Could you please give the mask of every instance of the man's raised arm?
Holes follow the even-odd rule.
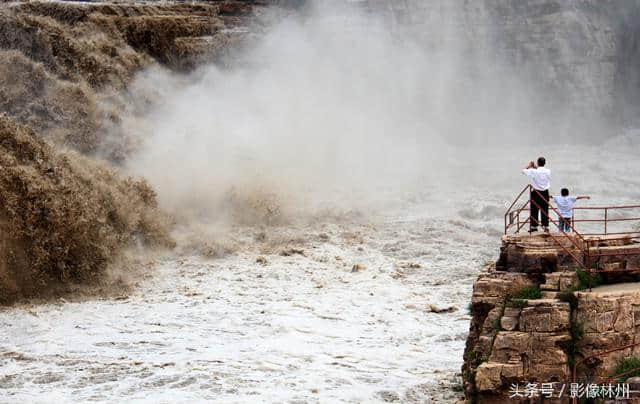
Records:
[[[531,170],[536,168],[536,166],[534,162],[532,161],[530,161],[528,165],[524,168],[523,167],[522,172],[525,176],[526,175],[530,176],[531,172]]]

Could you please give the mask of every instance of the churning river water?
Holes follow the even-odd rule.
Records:
[[[473,281],[484,263],[497,257],[504,207],[526,182],[517,170],[531,158],[522,151],[507,158],[496,152],[490,165],[448,167],[461,178],[468,173],[468,183],[435,184],[425,190],[399,196],[395,208],[371,216],[268,228],[235,227],[227,235],[245,247],[216,259],[174,254],[154,258],[129,295],[118,298],[17,305],[0,311],[0,402],[117,402],[376,402],[399,399],[405,402],[452,401],[461,395],[457,382],[470,316],[466,313]],[[640,167],[632,157],[638,145],[636,136],[623,136],[599,146],[555,146],[547,156],[554,175],[554,189],[571,183],[581,193],[590,193],[594,205],[640,200]]]

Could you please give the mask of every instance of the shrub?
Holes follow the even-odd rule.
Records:
[[[526,287],[519,290],[514,296],[513,294],[512,299],[518,299],[531,300],[538,299],[542,298],[542,293],[539,287]]]
[[[570,331],[572,339],[576,341],[577,342],[581,340],[583,338],[584,334],[584,323],[579,321],[573,321],[571,325],[571,329]]]
[[[591,287],[596,287],[602,284],[603,280],[601,275],[596,273],[595,275],[587,273],[586,271],[579,269],[576,270],[579,284],[578,286],[579,290],[588,289],[591,284]],[[591,282],[589,282],[589,278],[591,278]]]
[[[571,340],[568,342],[566,351],[568,358],[568,366],[572,367],[575,363],[575,356],[578,352],[578,345],[580,341],[584,335],[584,326],[583,322],[576,321],[572,322],[570,332]]]
[[[507,302],[506,306],[510,308],[522,308],[527,306],[528,304],[527,300],[523,299],[511,299]]]
[[[628,357],[620,361],[616,367],[614,372],[614,376],[622,375],[618,380],[619,384],[625,382],[628,378],[633,377],[640,376],[640,358],[636,357]]]

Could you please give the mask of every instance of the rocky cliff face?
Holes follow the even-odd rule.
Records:
[[[557,394],[563,384],[567,386],[573,381],[581,383],[607,383],[622,360],[640,354],[640,346],[630,346],[640,338],[640,294],[637,284],[614,284],[587,291],[571,291],[585,287],[583,276],[577,276],[564,252],[543,237],[525,237],[505,238],[503,245],[502,258],[496,267],[489,267],[487,272],[480,274],[474,286],[472,301],[472,321],[465,351],[463,371],[467,398],[479,403],[528,403],[526,396],[513,397],[513,385],[519,385],[521,389],[529,383],[552,383]],[[635,244],[607,245],[607,241],[602,241],[602,247],[622,252]],[[570,402],[568,394],[562,397],[554,397],[557,402]],[[602,355],[597,354],[625,346],[630,347]],[[574,365],[576,376],[573,380]]]

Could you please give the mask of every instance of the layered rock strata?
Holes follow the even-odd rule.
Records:
[[[584,383],[608,383],[617,366],[623,359],[640,355],[640,345],[601,355],[597,355],[606,351],[640,342],[640,284],[630,283],[610,284],[589,290],[575,291],[584,286],[584,280],[578,277],[564,250],[553,243],[547,235],[504,237],[501,256],[497,266],[489,266],[476,280],[470,305],[472,319],[464,357],[463,373],[467,398],[478,403],[528,402],[526,397],[512,397],[514,384],[522,389],[528,384],[552,383],[557,393],[574,381]],[[637,245],[633,240],[608,242],[605,237],[597,242],[603,248],[624,250]],[[570,402],[568,394],[549,402]],[[573,379],[574,366],[576,374]]]

